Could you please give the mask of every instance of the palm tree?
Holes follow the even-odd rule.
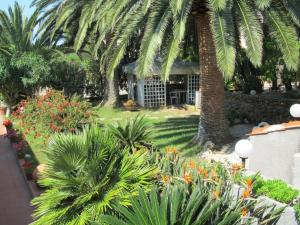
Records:
[[[263,48],[263,35],[262,22],[268,27],[268,35],[272,35],[281,51],[287,68],[297,70],[299,58],[299,51],[297,43],[297,34],[295,26],[300,26],[300,0],[294,0],[149,0],[103,0],[99,1],[93,0],[89,1],[59,0],[48,1],[44,0],[35,0],[34,3],[39,10],[46,9],[45,27],[53,27],[54,33],[63,30],[75,16],[80,16],[78,30],[74,43],[75,49],[80,49],[88,39],[91,33],[96,34],[95,52],[109,35],[111,42],[102,55],[104,65],[107,65],[107,73],[112,78],[115,70],[126,54],[128,46],[141,34],[139,50],[138,69],[140,76],[147,75],[157,54],[160,53],[163,59],[162,73],[164,79],[168,79],[169,72],[175,60],[181,51],[182,44],[192,32],[186,32],[192,23],[196,25],[201,76],[200,86],[201,98],[201,111],[198,135],[198,140],[202,143],[208,140],[218,143],[226,142],[229,136],[227,120],[223,111],[224,97],[224,78],[229,79],[234,73],[237,46],[242,42],[247,56],[256,68],[261,65]],[[53,11],[57,12],[54,17]]]
[[[70,1],[56,0],[52,1],[42,0],[34,0],[31,4],[36,6],[36,12],[40,15],[39,20],[41,25],[38,30],[38,34],[46,38],[48,42],[55,46],[55,45],[63,43],[64,46],[74,46],[74,50],[78,53],[82,53],[83,56],[88,51],[94,59],[97,62],[104,49],[108,44],[110,38],[104,35],[106,41],[96,41],[99,37],[99,33],[88,30],[88,25],[91,21],[86,18],[91,16],[91,10],[93,6],[92,2],[82,1]],[[119,102],[119,77],[115,75],[113,79],[106,79],[105,83],[105,87],[102,104],[106,106],[113,107],[117,106]],[[79,37],[79,32],[91,37],[88,39],[84,36]],[[103,74],[103,70],[98,71],[99,78]],[[80,25],[80,30],[77,29]]]
[[[125,149],[122,150],[117,140],[107,132],[97,127],[87,128],[82,133],[76,134],[59,134],[49,143],[50,149],[46,153],[46,170],[40,183],[46,190],[38,197],[33,200],[33,204],[37,207],[34,213],[35,222],[32,224],[88,224],[99,217],[103,213],[112,213],[112,205],[117,204],[128,206],[129,202],[129,197],[137,195],[140,188],[147,190],[151,188],[153,180],[156,174],[156,168],[147,162],[147,156],[145,152],[141,151],[131,154]]]

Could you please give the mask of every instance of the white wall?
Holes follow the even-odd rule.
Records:
[[[250,136],[250,140],[253,145],[254,150],[249,159],[249,170],[255,172],[261,172],[262,175],[268,178],[280,179],[292,185],[295,181],[294,177],[298,175],[300,178],[300,164],[300,160],[295,160],[294,156],[296,153],[300,153],[300,128],[296,129],[290,129],[282,131],[278,131],[265,134],[259,135]],[[300,189],[300,182],[298,186]],[[298,165],[294,165],[295,162]],[[294,168],[297,168],[296,172]],[[296,179],[298,183],[299,179]]]

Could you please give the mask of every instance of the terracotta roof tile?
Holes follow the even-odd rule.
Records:
[[[253,128],[252,132],[249,134],[248,134],[249,136],[260,135],[270,133],[276,131],[283,131],[289,129],[297,128],[299,127],[300,129],[300,121],[291,121],[287,123],[273,125],[262,127],[257,127]]]

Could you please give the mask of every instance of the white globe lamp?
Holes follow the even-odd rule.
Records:
[[[290,108],[290,114],[295,118],[300,118],[300,104],[293,104]]]
[[[245,168],[246,159],[248,159],[253,150],[253,146],[251,142],[248,140],[244,139],[239,141],[238,141],[235,146],[235,151],[240,158],[241,158],[242,162],[242,167]]]
[[[255,94],[256,96],[256,91],[255,90],[251,90],[250,93],[250,95],[254,96]]]

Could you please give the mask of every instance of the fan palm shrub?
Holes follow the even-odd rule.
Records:
[[[158,53],[162,56],[163,62],[161,72],[163,79],[167,79],[173,64],[182,51],[182,47],[194,36],[195,42],[193,48],[198,50],[201,76],[200,88],[201,94],[201,111],[198,138],[201,143],[208,140],[218,143],[228,140],[229,133],[228,124],[223,110],[224,98],[224,78],[228,79],[234,74],[237,46],[243,43],[243,48],[253,65],[257,67],[262,65],[264,31],[262,30],[263,25],[267,27],[266,31],[272,36],[280,50],[286,65],[290,69],[296,70],[299,62],[299,52],[296,28],[300,26],[300,2],[296,0],[184,0],[113,0],[91,1],[59,0],[53,1],[39,0],[33,1],[39,11],[47,10],[43,17],[44,24],[41,28],[57,34],[74,26],[73,20],[77,22],[78,30],[75,35],[74,48],[78,50],[92,39],[95,41],[95,52],[101,49],[102,54],[103,68],[107,68],[107,75],[112,77],[117,67],[126,55],[130,45],[137,42],[136,47],[139,52],[137,71],[141,77],[151,74],[151,67]],[[103,53],[102,42],[107,43],[107,37],[110,41],[108,47]]]
[[[151,139],[152,131],[150,126],[146,124],[145,117],[143,116],[139,115],[134,118],[135,119],[127,120],[124,125],[118,122],[116,126],[112,125],[108,125],[111,132],[120,142],[123,145],[130,148],[132,152],[134,152],[140,147],[147,147],[149,146],[149,142]]]
[[[84,128],[83,133],[73,134],[57,134],[49,144],[49,149],[46,153],[47,157],[46,162],[46,169],[39,184],[46,189],[39,197],[35,198],[32,202],[36,209],[33,215],[35,219],[34,224],[89,224],[89,221],[97,219],[101,213],[111,213],[113,204],[126,206],[130,205],[129,197],[137,195],[140,188],[146,190],[150,189],[154,177],[156,173],[156,168],[148,164],[146,152],[141,151],[131,154],[125,149],[121,149],[117,139],[107,132],[97,127]]]
[[[276,209],[272,206],[268,207],[262,206],[255,208],[256,202],[252,200],[234,199],[229,185],[224,192],[219,195],[214,194],[211,190],[204,186],[197,186],[190,191],[188,186],[184,184],[178,184],[173,186],[167,186],[161,192],[157,188],[152,190],[149,195],[144,191],[140,189],[139,196],[131,198],[131,208],[126,208],[119,205],[115,209],[120,213],[120,218],[113,215],[103,215],[100,217],[101,221],[99,225],[104,223],[111,225],[161,225],[217,225],[250,224],[255,221],[259,224],[275,224],[283,208]]]

